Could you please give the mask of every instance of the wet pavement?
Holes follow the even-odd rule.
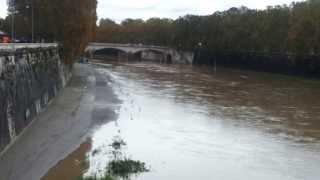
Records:
[[[317,180],[320,176],[320,104],[320,81],[256,72],[220,68],[215,72],[212,68],[180,65],[169,65],[141,62],[141,63],[77,65],[75,76],[69,86],[39,119],[29,131],[24,135],[0,161],[0,177],[9,177],[4,180],[38,179],[44,175],[43,180],[72,180],[83,174],[86,176],[103,174],[110,159],[110,145],[115,137],[119,137],[127,143],[122,153],[130,158],[144,162],[151,171],[130,177],[134,180],[184,180],[207,179],[246,180]],[[73,102],[64,105],[65,98]],[[61,118],[71,119],[65,122]],[[49,137],[59,131],[58,135]],[[13,164],[6,165],[7,161]]]

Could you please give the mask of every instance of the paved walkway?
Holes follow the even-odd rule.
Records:
[[[94,124],[103,119],[114,120],[118,117],[115,113],[115,105],[121,104],[113,92],[112,88],[108,82],[110,80],[108,76],[99,74],[97,70],[90,65],[82,64],[76,64],[74,68],[74,74],[68,86],[62,90],[56,99],[51,103],[46,111],[42,113],[9,150],[0,157],[0,180],[38,180],[51,168],[73,151],[87,138]]]

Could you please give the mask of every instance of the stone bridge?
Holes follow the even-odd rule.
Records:
[[[192,52],[186,52],[178,51],[172,48],[168,47],[156,46],[136,44],[126,44],[104,43],[89,43],[85,51],[93,58],[103,58],[107,55],[114,54],[117,59],[134,60],[141,60],[141,59],[157,61],[168,63],[181,63],[192,64],[194,55]]]

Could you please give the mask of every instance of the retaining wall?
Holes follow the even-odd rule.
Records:
[[[237,67],[259,71],[263,71],[268,72],[285,74],[303,76],[316,78],[320,78],[320,55],[306,55],[302,56],[285,54],[281,53],[268,53],[246,52],[219,52],[201,51],[197,51],[195,59],[194,64],[198,64],[215,65],[215,64],[224,66]]]
[[[62,89],[71,75],[66,67],[62,62],[57,47],[52,47],[50,48],[26,49],[20,49],[13,51],[0,52],[0,152],[4,150],[32,121],[38,114],[42,112],[47,105],[49,101],[57,95],[58,91]]]

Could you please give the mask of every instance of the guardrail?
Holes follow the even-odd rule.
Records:
[[[151,45],[135,44],[125,44],[109,43],[98,43],[92,42],[87,45],[89,46],[103,46],[118,47],[127,47],[142,48],[150,48],[165,49],[172,49],[168,47],[158,46]]]
[[[29,49],[38,48],[45,48],[54,47],[58,47],[58,44],[56,43],[0,43],[0,51],[14,51],[18,49],[29,48]]]

